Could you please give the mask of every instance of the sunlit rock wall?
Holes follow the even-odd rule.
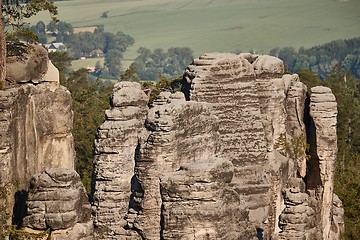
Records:
[[[183,93],[161,93],[151,109],[147,110],[145,97],[137,84],[124,82],[116,86],[112,97],[113,105],[111,117],[100,127],[96,144],[94,210],[97,221],[96,232],[105,239],[285,239],[339,239],[343,227],[341,202],[333,193],[333,173],[337,150],[336,141],[336,100],[328,88],[314,88],[310,97],[307,89],[296,74],[284,74],[283,62],[276,57],[248,54],[234,54],[212,53],[201,56],[189,65],[184,74]],[[127,102],[131,102],[131,111],[127,110]]]

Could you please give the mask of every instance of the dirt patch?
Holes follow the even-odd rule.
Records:
[[[93,34],[94,30],[98,27],[96,26],[89,26],[85,27],[80,27],[74,28],[74,33],[87,32],[92,32]]]

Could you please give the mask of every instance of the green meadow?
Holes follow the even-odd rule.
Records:
[[[104,25],[106,31],[116,32],[121,31],[134,37],[136,42],[125,54],[125,58],[132,59],[136,57],[136,52],[139,47],[145,47],[151,49],[160,48],[167,49],[171,47],[189,47],[194,50],[195,55],[212,51],[225,51],[230,52],[251,50],[257,53],[268,53],[271,48],[289,46],[297,48],[314,46],[338,39],[346,39],[360,36],[360,0],[336,0],[200,0],[73,0],[58,2],[60,20],[68,22],[77,27],[83,27],[97,25]],[[30,20],[33,24],[40,20],[47,22],[49,18],[45,12]],[[101,18],[101,14],[108,11],[108,18]]]

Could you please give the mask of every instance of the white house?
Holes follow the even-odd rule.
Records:
[[[67,51],[67,49],[65,45],[61,42],[54,42],[56,43],[44,44],[44,47],[48,50],[49,54],[50,52],[63,51]]]

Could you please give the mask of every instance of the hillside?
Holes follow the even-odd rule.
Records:
[[[306,0],[299,1],[275,0],[142,0],[135,1],[127,0],[105,0],[101,2],[93,0],[74,0],[57,3],[61,20],[68,22],[77,27],[97,25],[105,25],[105,30],[110,32],[122,31],[134,37],[136,42],[125,54],[125,58],[136,58],[136,50],[140,47],[145,47],[150,49],[161,48],[166,49],[172,47],[191,47],[196,55],[211,51],[246,51],[253,50],[259,53],[267,53],[271,49],[277,47],[291,46],[297,48],[302,46],[309,47],[338,39],[345,39],[360,36],[359,22],[360,18],[360,1],[351,0],[347,2],[342,2],[334,0],[320,0],[316,1]],[[39,20],[47,21],[48,17],[45,12],[32,19],[30,23],[35,23]],[[102,13],[107,12],[108,18],[101,18]]]

